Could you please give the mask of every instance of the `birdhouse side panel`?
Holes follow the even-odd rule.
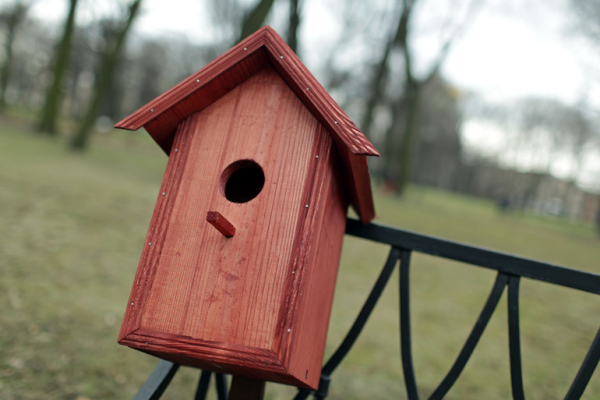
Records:
[[[304,212],[308,177],[320,125],[274,70],[265,68],[197,115],[195,124],[186,134],[192,136],[186,164],[184,169],[151,288],[148,292],[140,327],[145,330],[172,334],[199,340],[273,350],[277,346],[275,333],[291,264],[300,219]],[[264,185],[256,198],[242,203],[228,200],[223,187],[223,174],[232,164],[245,160],[258,164],[264,173]],[[235,237],[227,238],[206,222],[207,211],[218,211],[236,227]]]
[[[289,307],[285,310],[287,323],[291,328],[287,338],[285,325],[283,331],[284,339],[280,351],[280,356],[289,373],[298,380],[295,384],[314,388],[318,386],[339,262],[341,249],[345,228],[348,199],[345,189],[338,159],[330,136],[323,127],[322,143],[319,149],[311,178],[313,187],[311,191],[309,201],[314,212],[308,215],[304,222],[303,235],[307,242],[297,255],[295,268],[300,274],[294,288],[290,289],[289,293],[298,293],[298,298],[288,300]]]
[[[118,340],[120,341],[128,334],[140,328],[141,324],[141,318],[144,304],[152,284],[163,245],[166,232],[174,203],[175,196],[178,191],[186,161],[189,144],[192,136],[185,134],[195,123],[195,116],[183,122],[177,129],[177,134],[174,142],[174,146],[183,150],[176,153],[177,157],[169,157],[167,166],[159,192],[155,207],[132,288],[125,312]]]

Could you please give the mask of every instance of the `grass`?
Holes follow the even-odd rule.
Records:
[[[61,140],[52,140],[29,133],[17,119],[0,119],[0,387],[1,399],[65,399],[70,400],[131,398],[156,365],[156,359],[116,344],[116,339],[167,158],[144,134],[114,132],[96,137],[92,150],[84,155],[69,153]],[[427,189],[412,188],[403,200],[376,193],[378,222],[600,273],[600,245],[591,226],[521,214],[500,215],[490,202]],[[495,278],[491,271],[416,253],[411,277],[414,355],[419,389],[425,397],[443,378],[472,327]],[[556,399],[564,396],[599,325],[600,297],[527,280],[522,283],[522,338],[526,395],[531,399]],[[396,273],[355,347],[333,377],[330,399],[373,399],[404,398],[399,353]],[[331,354],[350,326],[388,255],[386,247],[349,237],[345,241],[326,354]],[[505,303],[503,299],[476,351],[448,399],[490,399],[510,397]],[[192,398],[198,372],[184,367],[176,376],[164,399]],[[292,398],[293,389],[273,384],[267,386],[267,398]],[[600,378],[597,372],[583,398],[594,399],[600,394]]]

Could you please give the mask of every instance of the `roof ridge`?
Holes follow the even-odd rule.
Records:
[[[144,127],[152,137],[166,153],[170,152],[178,125],[191,114],[201,111],[225,95],[262,69],[270,65],[279,75],[307,108],[332,136],[349,177],[349,186],[353,204],[365,224],[374,217],[374,211],[366,156],[379,156],[379,153],[366,137],[351,120],[274,29],[269,26],[265,26],[169,90],[148,103],[115,125],[116,128],[135,130]]]

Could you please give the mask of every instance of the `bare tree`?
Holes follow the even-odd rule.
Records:
[[[255,7],[250,10],[245,16],[243,20],[242,25],[240,36],[238,42],[244,39],[253,33],[261,27],[264,23],[272,7],[274,0],[259,0]]]
[[[29,3],[21,0],[17,0],[12,4],[4,8],[0,14],[0,22],[5,28],[5,37],[4,50],[5,54],[3,63],[0,70],[0,111],[4,110],[6,103],[6,93],[12,70],[13,64],[13,46],[17,30],[19,26],[24,19],[26,15],[30,5]]]
[[[126,16],[117,29],[114,36],[114,40],[107,46],[107,50],[102,58],[95,85],[95,89],[86,113],[83,118],[76,133],[70,141],[70,147],[74,150],[80,151],[86,148],[91,131],[98,115],[98,110],[108,91],[111,86],[116,68],[124,47],[126,38],[139,11],[142,0],[134,0],[128,5]]]
[[[294,52],[298,55],[298,30],[300,23],[300,14],[301,0],[290,0],[288,32],[287,37],[287,43]]]
[[[430,82],[439,71],[450,50],[451,45],[480,5],[480,1],[476,0],[471,1],[464,19],[458,23],[453,31],[448,35],[443,43],[437,56],[427,72],[420,77],[415,73],[414,58],[409,43],[413,34],[411,26],[417,0],[403,0],[400,12],[395,27],[395,33],[391,35],[380,60],[376,66],[371,85],[369,89],[370,96],[367,102],[363,119],[362,127],[367,133],[370,129],[373,121],[373,113],[376,107],[382,100],[387,79],[391,56],[394,51],[400,51],[403,61],[403,89],[391,102],[391,107],[392,120],[385,135],[384,152],[384,179],[393,181],[398,194],[402,194],[411,176],[411,170],[414,163],[415,147],[418,140],[421,108],[421,89]]]
[[[46,95],[44,107],[42,111],[38,127],[40,132],[52,135],[57,135],[56,125],[60,110],[62,91],[62,87],[63,77],[68,65],[75,23],[75,17],[78,0],[69,0],[70,5],[68,14],[64,24],[63,33],[55,54],[55,58],[53,72],[53,82],[49,87]]]
[[[577,19],[577,24],[581,32],[589,38],[592,43],[596,45],[596,47],[600,47],[600,26],[598,22],[600,19],[600,3],[596,0],[571,0],[571,4],[575,12]],[[600,206],[597,211],[596,219],[596,225],[599,235],[600,233]]]

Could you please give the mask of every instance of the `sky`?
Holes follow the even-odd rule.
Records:
[[[594,113],[600,115],[600,82],[598,49],[589,44],[576,30],[576,26],[569,17],[569,0],[483,0],[482,4],[454,42],[442,69],[442,75],[463,93],[476,93],[488,102],[508,102],[524,97],[550,97],[569,104],[576,104],[583,99]],[[150,36],[183,35],[193,42],[211,42],[216,34],[211,29],[211,11],[208,0],[144,0],[142,13],[135,26],[136,33]],[[305,0],[300,36],[303,61],[319,79],[319,67],[325,51],[330,51],[341,31],[339,8],[336,1]],[[467,147],[484,149],[499,145],[497,128],[472,121],[464,124],[462,134]],[[413,36],[413,48],[418,67],[425,71],[438,53],[440,44],[439,35],[425,33]],[[66,12],[67,0],[35,0],[32,13],[40,18],[51,21],[62,21]],[[419,24],[426,26],[437,14],[446,14],[458,11],[451,8],[443,9],[439,0],[421,0],[416,4],[423,5],[414,17]],[[109,10],[113,0],[84,0],[78,23],[93,19],[96,14]],[[600,187],[600,160],[590,158],[588,176],[583,183],[589,187]],[[277,13],[285,19],[285,5],[280,1],[275,3],[274,16],[276,30]],[[564,164],[554,172],[563,176],[569,171],[569,165]],[[382,3],[389,0],[369,0]]]
[[[570,32],[566,0],[530,0],[519,3],[528,5],[524,7],[515,4],[514,0],[486,0],[452,48],[442,70],[447,79],[460,88],[481,93],[491,100],[502,100],[514,97],[533,96],[549,96],[574,104],[582,96],[588,96],[596,109],[600,110],[600,88],[598,84],[586,85],[585,66],[587,53],[594,52],[593,48]],[[214,34],[210,28],[211,11],[204,0],[144,0],[142,14],[135,26],[136,32],[154,36],[177,34],[187,36],[189,40],[196,42],[211,42]],[[319,43],[325,40],[333,40],[339,32],[334,2],[309,1],[305,3],[303,23],[301,27],[301,40],[305,49],[319,48]],[[32,11],[34,15],[47,20],[60,21],[66,13],[66,0],[36,0]],[[423,35],[415,40],[414,45],[418,58],[425,65],[437,53],[439,40]],[[90,7],[84,7],[79,18],[80,22],[91,19],[93,15],[114,2],[107,0],[103,1],[83,0],[94,4],[94,12],[89,11]],[[309,67],[319,58],[309,52],[303,56]],[[421,13],[426,15],[427,8]]]

